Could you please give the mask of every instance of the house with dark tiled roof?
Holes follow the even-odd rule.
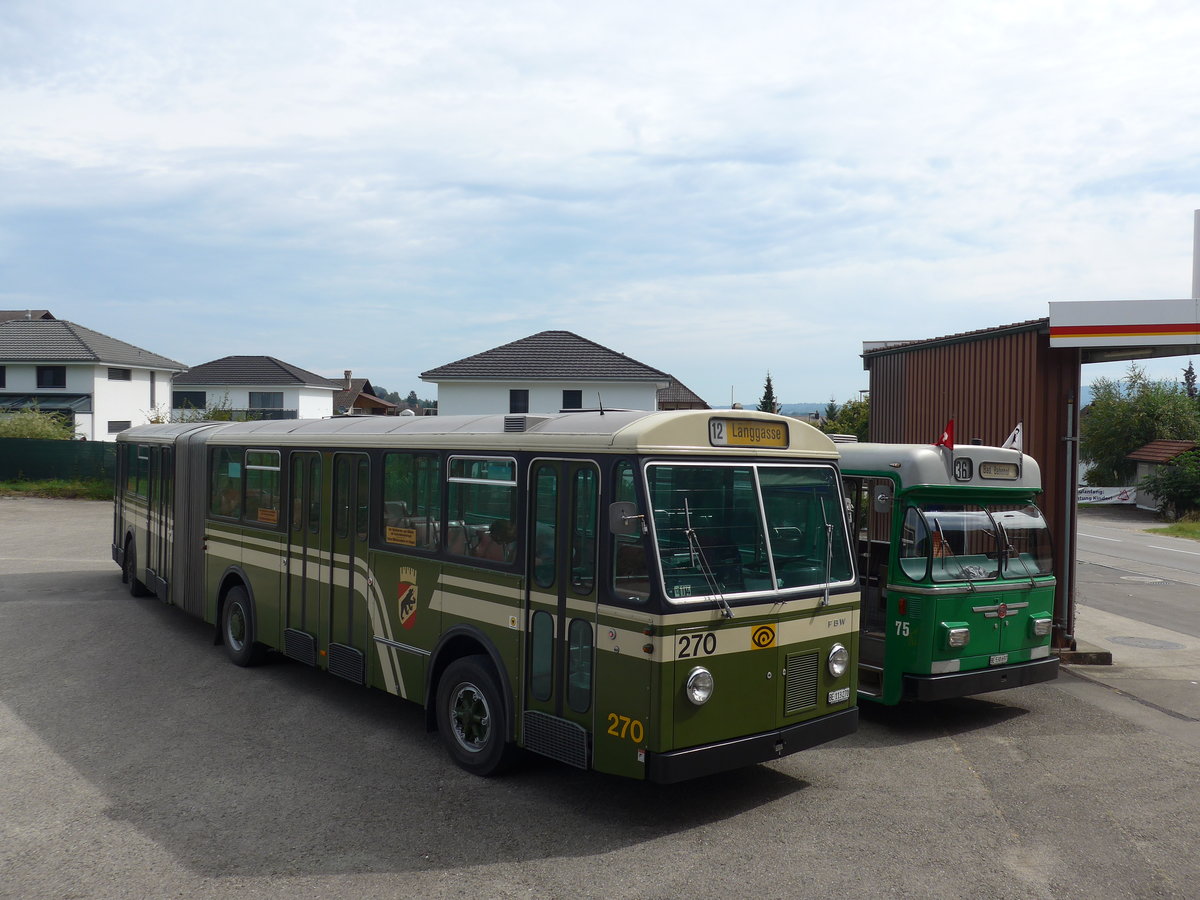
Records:
[[[397,415],[400,411],[398,405],[375,395],[375,389],[366,378],[352,378],[352,370],[345,370],[338,390],[333,394],[333,409],[335,415]]]
[[[700,397],[672,376],[670,383],[666,388],[659,389],[657,393],[657,408],[661,410],[710,409],[709,405]]]
[[[117,433],[134,425],[147,423],[169,395],[172,376],[185,370],[186,365],[41,311],[32,311],[0,322],[0,415],[30,408],[58,413],[73,423],[77,436],[89,440],[114,440]]]
[[[333,397],[340,384],[271,356],[228,356],[192,368],[174,379],[171,404],[174,416],[186,415],[188,411],[208,409],[229,409],[235,420],[314,418],[328,417],[333,414]]]
[[[656,410],[658,391],[670,387],[672,377],[661,371],[568,331],[545,331],[421,373],[420,379],[437,385],[439,414],[549,413],[566,409],[595,408]]]

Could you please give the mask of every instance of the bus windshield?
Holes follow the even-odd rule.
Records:
[[[650,505],[666,595],[671,600],[793,590],[849,582],[852,572],[843,504],[835,470],[830,466],[659,464],[647,468]]]
[[[930,503],[911,507],[906,511],[900,549],[900,566],[907,576],[914,581],[976,581],[1006,578],[1025,578],[1051,574],[1053,567],[1049,528],[1035,505],[979,505]]]

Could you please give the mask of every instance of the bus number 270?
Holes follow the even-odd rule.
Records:
[[[608,717],[609,725],[607,734],[623,739],[628,739],[636,743],[641,743],[644,738],[644,726],[639,720],[609,712]]]

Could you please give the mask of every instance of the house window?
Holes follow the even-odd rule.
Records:
[[[117,434],[131,427],[131,420],[109,420],[107,424],[107,429],[109,434]]]
[[[172,408],[177,409],[187,409],[202,410],[206,408],[206,391],[174,391],[172,395]]]
[[[529,391],[526,389],[511,389],[510,392],[509,412],[513,414],[522,413],[528,413],[529,409]]]
[[[0,366],[0,388],[6,387],[6,375],[4,366]]]
[[[251,391],[249,394],[249,407],[252,409],[283,409],[283,392],[257,392]]]
[[[37,388],[66,388],[66,366],[36,366]]]
[[[582,390],[564,390],[562,393],[562,409],[582,409]]]
[[[131,369],[127,368],[120,368],[108,367],[108,380],[113,381],[131,381]]]

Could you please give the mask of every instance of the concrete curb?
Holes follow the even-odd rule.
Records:
[[[1065,648],[1052,650],[1059,656],[1061,664],[1076,665],[1094,665],[1111,666],[1113,662],[1111,651],[1103,649],[1087,642],[1076,640],[1076,649]]]

